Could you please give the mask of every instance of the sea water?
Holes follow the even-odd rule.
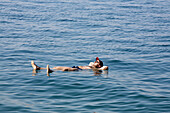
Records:
[[[160,113],[170,112],[170,6],[169,0],[0,0],[0,112],[3,113],[83,113]],[[109,71],[96,72],[91,70],[87,70],[71,72],[56,71],[48,75],[45,70],[41,70],[36,73],[32,70],[31,63],[32,59],[38,66],[45,67],[49,64],[51,68],[55,66],[67,66],[69,67],[82,65],[87,65],[95,60],[97,56],[103,61],[105,66],[109,66]]]

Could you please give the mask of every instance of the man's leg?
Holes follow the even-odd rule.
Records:
[[[77,68],[65,67],[58,66],[51,69],[66,71],[77,71],[78,69]]]
[[[47,65],[47,73],[52,73],[54,71],[49,68],[49,65]]]
[[[58,66],[51,69],[57,70],[68,71],[77,71],[79,69],[75,68],[67,67]],[[43,68],[38,66],[33,62],[35,61],[31,61],[31,64],[34,70],[47,69],[47,73],[50,73],[54,71],[50,69],[48,64],[47,67],[48,68]]]
[[[35,61],[31,61],[31,64],[34,70],[46,69],[47,68],[43,68],[38,66],[33,62]]]

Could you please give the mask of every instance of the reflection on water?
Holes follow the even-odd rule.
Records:
[[[94,76],[95,76],[108,75],[108,70],[93,70],[94,74]]]
[[[36,76],[36,74],[40,72],[40,70],[33,69],[32,74],[32,76]]]

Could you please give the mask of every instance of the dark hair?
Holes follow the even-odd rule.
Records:
[[[99,60],[101,68],[102,66],[103,68],[103,62],[100,60]]]

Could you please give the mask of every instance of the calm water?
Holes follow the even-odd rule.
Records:
[[[170,112],[170,6],[169,0],[0,0],[0,76],[0,112],[5,113],[15,112],[42,113],[121,113],[161,113]],[[101,73],[95,73],[91,71],[65,72],[59,71],[50,74],[50,78],[46,75],[46,70],[42,70],[35,74],[32,73],[31,60],[33,60],[40,66],[45,67],[48,63],[50,67],[59,66],[87,65],[89,62],[94,61],[97,56],[105,63],[103,64],[109,66],[109,71],[105,71]]]

